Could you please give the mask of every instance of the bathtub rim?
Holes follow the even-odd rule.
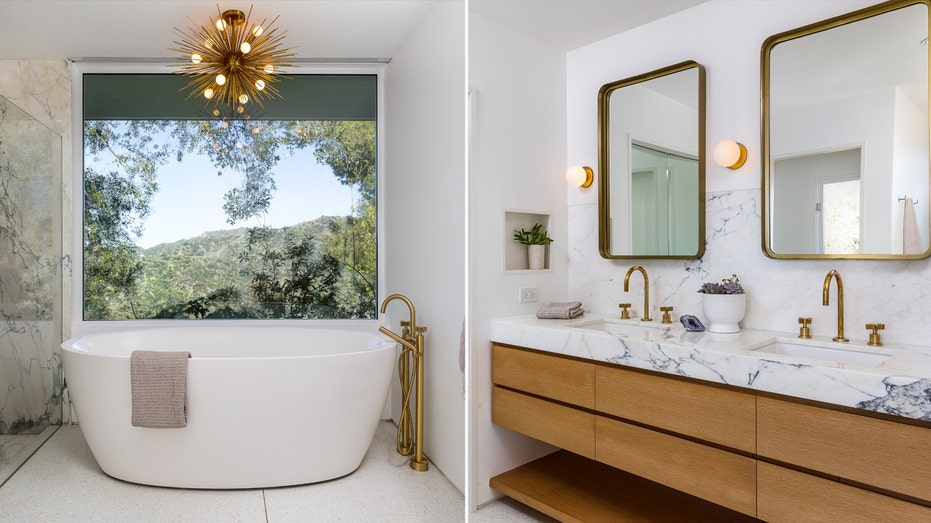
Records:
[[[173,319],[173,323],[158,326],[150,325],[143,327],[128,327],[97,331],[71,337],[60,344],[61,349],[76,355],[103,358],[115,358],[130,359],[131,352],[124,354],[110,354],[78,349],[75,344],[86,338],[118,336],[122,334],[135,334],[147,332],[173,330],[206,330],[226,327],[248,329],[289,329],[315,331],[344,332],[365,335],[382,342],[375,346],[333,353],[272,355],[258,352],[254,355],[244,356],[202,356],[192,355],[193,360],[239,361],[273,359],[294,359],[340,357],[346,357],[396,348],[397,343],[379,332],[376,327],[382,323],[364,319],[372,326],[372,331],[363,328],[349,329],[344,326],[311,324],[306,322],[286,324],[277,324],[251,322],[247,324],[186,324]],[[156,349],[136,349],[140,350],[158,350]]]
[[[127,320],[79,320],[72,324],[70,339],[92,334],[109,332],[155,328],[160,328],[206,326],[215,326],[219,325],[235,327],[288,326],[331,328],[360,331],[364,332],[377,331],[379,326],[390,326],[386,315],[381,315],[376,319],[149,319]]]

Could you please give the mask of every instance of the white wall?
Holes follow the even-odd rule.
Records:
[[[470,175],[472,182],[470,272],[472,280],[472,464],[470,509],[495,495],[487,486],[487,478],[530,459],[542,451],[489,422],[488,318],[533,312],[533,308],[516,304],[515,287],[526,282],[540,285],[544,301],[569,297],[582,300],[587,309],[614,315],[618,301],[641,302],[640,290],[625,297],[622,288],[623,272],[639,262],[650,272],[655,306],[673,305],[677,314],[695,313],[701,300],[696,290],[703,281],[715,281],[737,272],[750,293],[745,327],[797,332],[797,316],[813,316],[813,335],[832,335],[836,325],[836,305],[823,307],[819,296],[826,271],[837,268],[845,278],[848,337],[866,340],[865,321],[885,321],[885,340],[926,344],[931,337],[931,311],[919,306],[931,293],[931,261],[785,261],[766,258],[761,250],[760,181],[760,49],[766,37],[879,2],[863,0],[765,0],[715,0],[566,54],[565,162],[597,166],[597,90],[604,84],[691,59],[705,66],[707,74],[706,158],[719,140],[734,139],[748,146],[750,158],[737,172],[706,162],[707,251],[702,260],[606,260],[599,257],[597,239],[597,190],[569,190],[565,195],[568,206],[552,204],[553,193],[564,191],[555,162],[546,185],[532,185],[545,172],[540,155],[558,149],[560,115],[551,113],[563,73],[554,69],[561,59],[556,52],[471,14],[469,83],[476,90]],[[499,262],[500,212],[510,206],[542,208],[568,214],[568,239],[565,230],[554,230],[559,251],[552,275],[501,275]],[[568,274],[563,274],[562,255],[569,255]],[[567,277],[566,291],[559,289]]]
[[[571,244],[567,230],[565,170],[570,162],[594,166],[597,159],[594,154],[567,159],[565,152],[565,54],[470,12],[469,23],[469,80],[471,96],[470,213],[470,405],[470,478],[467,504],[470,510],[492,499],[496,494],[487,486],[489,478],[548,451],[548,447],[490,423],[491,392],[489,327],[491,318],[533,313],[542,303],[566,299],[567,256]],[[505,227],[505,210],[521,210],[550,215],[549,234],[555,241],[550,246],[550,271],[504,271],[504,246],[513,233]],[[518,304],[518,289],[523,286],[538,286],[539,303]]]
[[[742,326],[796,333],[798,316],[811,316],[813,335],[834,335],[837,323],[836,305],[822,306],[820,292],[825,273],[835,268],[844,276],[847,334],[851,339],[867,340],[866,322],[885,322],[884,341],[927,345],[931,335],[931,310],[920,305],[931,295],[931,260],[899,261],[867,260],[775,260],[764,257],[761,247],[760,184],[760,48],[768,36],[876,3],[872,1],[732,1],[716,0],[568,53],[567,57],[568,151],[569,158],[593,156],[597,148],[595,93],[600,85],[691,58],[703,64],[707,71],[707,157],[717,142],[728,137],[748,145],[750,156],[747,165],[734,172],[707,161],[707,250],[703,259],[687,261],[642,260],[650,274],[655,307],[672,304],[676,314],[699,313],[700,296],[695,291],[703,281],[715,281],[737,272],[748,291],[748,312]],[[570,257],[569,294],[582,300],[589,309],[612,314],[624,293],[618,281],[632,262],[603,260],[597,256],[597,243],[591,239],[597,228],[597,205],[594,193],[569,193]],[[639,302],[639,290],[623,301]]]
[[[385,289],[387,293],[402,293],[412,300],[417,309],[417,323],[429,327],[425,337],[424,450],[433,463],[461,491],[465,492],[465,414],[464,371],[460,356],[465,309],[465,166],[465,17],[464,2],[440,2],[394,56],[386,72],[385,172],[383,177]],[[389,305],[387,324],[396,332],[400,332],[398,321],[407,319],[407,308],[398,301]]]

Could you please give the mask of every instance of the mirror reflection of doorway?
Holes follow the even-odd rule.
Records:
[[[819,236],[819,254],[859,254],[861,231],[860,214],[861,186],[859,174],[854,176],[835,180],[819,179],[817,208],[821,211],[816,213],[819,222],[816,230]]]
[[[662,255],[697,252],[697,200],[694,196],[698,190],[698,160],[686,155],[633,143],[631,147],[631,183],[630,222],[631,253],[641,255]]]
[[[771,178],[772,210],[771,239],[774,252],[782,254],[860,254],[862,245],[862,204],[861,147],[776,160],[773,165]]]

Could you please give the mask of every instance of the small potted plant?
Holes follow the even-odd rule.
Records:
[[[724,278],[720,283],[714,282],[703,283],[698,292],[702,294],[702,308],[705,318],[709,321],[708,331],[718,333],[734,333],[739,332],[739,322],[743,319],[746,309],[746,294],[736,274],[732,274],[732,278]]]
[[[531,270],[539,270],[544,268],[545,262],[545,250],[547,245],[553,242],[541,224],[535,223],[529,231],[522,228],[514,230],[514,240],[520,243],[528,246],[528,265]]]

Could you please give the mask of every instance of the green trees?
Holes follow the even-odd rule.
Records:
[[[367,121],[85,121],[84,293],[85,319],[170,318],[367,318],[375,316],[377,282],[375,204],[376,186],[375,123]],[[242,183],[226,192],[222,208],[230,225],[266,214],[276,194],[275,169],[283,153],[312,147],[317,161],[329,166],[338,180],[353,189],[355,202],[352,214],[277,230],[260,226],[236,233],[218,233],[195,242],[171,244],[174,252],[144,251],[135,244],[151,211],[151,200],[158,191],[158,169],[191,154],[207,157],[219,176],[230,170],[242,174]]]

